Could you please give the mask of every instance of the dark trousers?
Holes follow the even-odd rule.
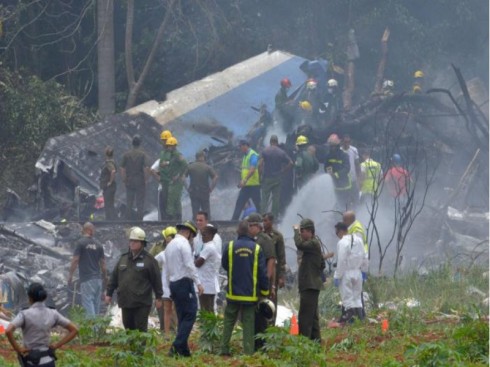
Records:
[[[258,185],[256,186],[245,186],[241,188],[238,196],[232,218],[231,220],[238,220],[241,213],[246,203],[250,199],[252,199],[258,213],[260,213],[260,198],[261,200],[260,191],[260,186]]]
[[[208,194],[207,197],[196,196],[194,195],[190,195],[190,196],[192,211],[193,218],[195,219],[198,212],[201,211],[208,213],[208,217],[209,221],[211,219],[210,204],[210,198]]]
[[[108,221],[116,220],[117,218],[115,207],[115,200],[116,186],[115,181],[112,185],[107,188],[106,187],[103,191],[104,203],[105,219]]]
[[[151,306],[141,306],[143,307],[131,308],[122,308],[122,320],[124,328],[130,330],[138,330],[144,332],[146,332],[148,328],[148,318],[151,310]]]
[[[319,290],[308,289],[306,290],[300,291],[300,303],[298,317],[299,333],[313,340],[320,341],[321,339],[319,320],[318,307]]]
[[[162,189],[158,191],[158,195],[159,215],[159,220],[167,220],[168,218],[166,210],[167,206],[168,194],[168,184],[162,184]]]
[[[172,345],[173,352],[180,355],[186,356],[190,356],[190,352],[188,344],[188,339],[196,319],[197,311],[197,300],[194,288],[193,280],[188,278],[184,278],[174,282],[170,282],[170,287],[171,297],[174,303],[178,320],[178,327],[176,337]]]
[[[137,187],[130,187],[126,186],[127,208],[126,218],[129,220],[136,220],[141,221],[143,218],[145,202],[145,184]],[[136,215],[133,219],[132,211],[134,203],[136,206]]]
[[[214,305],[215,295],[213,294],[204,294],[199,296],[200,309],[203,311],[214,313]]]
[[[263,338],[257,338],[257,334],[262,333],[264,333],[269,325],[269,323],[263,315],[259,312],[257,308],[256,307],[255,316],[255,330],[254,334],[255,338],[255,351],[257,351],[262,348],[265,344],[265,342]]]

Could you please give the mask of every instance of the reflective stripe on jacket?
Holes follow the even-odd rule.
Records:
[[[362,193],[373,194],[376,192],[378,185],[378,180],[380,179],[381,171],[381,165],[377,162],[371,159],[368,159],[361,164],[361,168],[364,174],[364,178],[362,183],[361,190]]]
[[[348,234],[358,234],[361,239],[362,239],[366,253],[368,252],[368,248],[367,237],[366,232],[362,224],[357,220],[356,220],[349,226],[348,230]]]
[[[241,177],[242,181],[245,180],[249,172],[250,166],[250,158],[253,156],[258,156],[258,155],[253,149],[249,149],[248,153],[243,157],[241,169]],[[245,184],[245,186],[256,186],[260,184],[259,175],[259,173],[257,167],[256,167],[255,171]]]
[[[260,245],[256,244],[254,240],[246,236],[240,236],[237,241],[230,241],[227,248],[224,252],[225,256],[222,257],[222,266],[227,271],[228,277],[228,282],[226,298],[230,301],[245,303],[253,303],[258,301],[259,295],[266,296],[269,294],[269,282],[267,276],[265,258]]]

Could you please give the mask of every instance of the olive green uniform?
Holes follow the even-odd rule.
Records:
[[[213,168],[205,162],[196,161],[188,165],[187,175],[190,179],[189,190],[189,195],[191,200],[191,204],[193,216],[195,218],[199,210],[201,210],[208,213],[208,219],[211,215],[210,208],[210,180],[214,179],[217,175]]]
[[[297,155],[295,162],[295,185],[296,189],[298,189],[305,185],[316,172],[319,168],[319,164],[318,160],[307,151],[305,147],[301,147]]]
[[[276,259],[276,253],[273,241],[270,236],[263,232],[260,232],[257,236],[256,243],[260,245],[265,257],[266,261],[266,266],[267,268],[267,263],[270,258]],[[261,313],[256,312],[255,317],[255,336],[259,333],[264,333],[269,325],[269,323]],[[264,340],[260,338],[255,338],[255,349],[256,351],[264,346]],[[269,287],[272,287],[274,285],[269,282]]]
[[[103,191],[104,202],[105,220],[115,220],[117,217],[115,209],[115,195],[117,187],[116,188],[116,183],[114,180],[109,186],[108,184],[110,181],[112,171],[117,171],[116,162],[112,159],[107,159],[104,164],[102,168],[100,177],[99,182],[100,189],[104,190]]]
[[[142,220],[144,212],[146,187],[145,176],[145,171],[149,166],[149,160],[147,154],[139,148],[134,148],[124,154],[122,160],[121,167],[125,169],[126,175],[125,181],[127,200],[127,219],[133,219],[131,215],[134,201],[136,201],[137,214],[135,220]]]
[[[278,282],[280,278],[285,276],[286,266],[285,244],[283,235],[276,229],[272,228],[271,231],[266,233],[271,239],[273,243],[275,251],[276,257],[276,267],[275,286],[277,292],[278,286]],[[277,293],[274,300],[274,304],[277,310]],[[274,315],[273,323],[275,324],[275,320],[277,315],[277,312]]]
[[[162,219],[176,220],[181,221],[182,213],[181,199],[183,187],[183,177],[187,167],[187,162],[183,156],[176,150],[163,150],[160,159],[160,182],[162,185],[162,195],[165,189],[167,190],[165,210],[166,215],[165,219],[162,212]]]
[[[147,251],[142,250],[134,259],[130,251],[126,253],[122,254],[112,273],[107,289],[107,295],[111,297],[116,289],[117,291],[118,304],[122,311],[123,326],[127,329],[136,329],[142,331],[147,331],[148,322],[148,318],[153,300],[152,295],[152,290],[157,299],[161,299],[163,295],[161,273],[156,260]]]
[[[321,341],[318,308],[318,303],[319,293],[323,286],[322,277],[323,271],[325,267],[325,262],[323,258],[321,246],[320,242],[316,239],[312,239],[307,241],[303,241],[298,230],[294,230],[294,239],[297,249],[302,252],[302,257],[298,273],[298,283],[300,295],[300,304],[298,317],[299,329],[299,333],[313,340]]]

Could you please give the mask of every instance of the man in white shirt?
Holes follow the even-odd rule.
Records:
[[[192,254],[191,243],[198,232],[193,222],[188,221],[176,226],[178,232],[174,239],[167,246],[165,252],[166,275],[169,285],[171,297],[174,302],[178,318],[178,327],[176,337],[169,352],[169,356],[183,356],[188,357],[191,355],[188,344],[188,339],[193,327],[197,313],[197,300],[193,284],[197,284],[198,294],[202,295],[203,291],[203,287],[199,278]]]
[[[202,230],[210,223],[208,222],[209,218],[208,213],[204,211],[199,211],[196,215],[196,225],[198,232],[195,238],[193,243],[194,251],[194,257],[197,259],[199,255],[203,248],[204,242],[202,238]],[[219,254],[221,255],[222,251],[222,240],[219,234],[217,232],[212,239],[214,243]]]
[[[334,276],[334,285],[339,288],[342,301],[342,314],[339,322],[342,323],[350,322],[355,316],[361,319],[363,318],[362,307],[362,289],[363,281],[362,272],[367,272],[367,262],[363,242],[358,236],[352,234],[348,234],[348,228],[345,223],[340,222],[335,225],[336,235],[340,239],[337,245],[337,267]]]
[[[349,135],[346,134],[343,136],[341,150],[348,154],[349,158],[350,167],[350,171],[349,173],[351,178],[352,188],[351,186],[349,205],[357,205],[359,198],[359,191],[358,180],[361,176],[360,164],[359,155],[357,148],[351,145],[351,139]]]
[[[214,312],[214,308],[215,296],[217,292],[216,286],[218,274],[221,263],[221,255],[212,239],[217,233],[217,228],[210,224],[208,224],[201,232],[202,237],[204,244],[201,252],[195,262],[195,264],[198,269],[198,274],[204,289],[204,293],[199,296],[200,309],[209,312]]]

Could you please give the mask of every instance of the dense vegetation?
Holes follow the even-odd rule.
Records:
[[[356,30],[361,57],[356,63],[356,88],[353,102],[359,102],[372,91],[380,52],[380,37],[387,26],[391,31],[385,77],[394,79],[398,90],[408,90],[414,69],[424,69],[428,80],[440,86],[450,62],[461,66],[466,78],[479,77],[488,84],[488,0],[463,0],[456,3],[450,0],[416,1],[392,0],[337,0],[327,1],[305,0],[215,0],[209,1],[171,0],[127,0],[123,1],[103,0],[5,0],[0,6],[0,182],[4,188],[18,182],[28,185],[32,182],[34,161],[48,137],[70,131],[95,120],[94,113],[98,108],[98,39],[97,28],[98,4],[114,6],[114,61],[112,65],[115,81],[115,111],[122,111],[128,103],[129,89],[126,47],[129,13],[133,24],[130,51],[136,82],[141,74],[156,38],[156,30],[166,21],[161,42],[156,44],[153,61],[149,65],[149,71],[135,97],[135,104],[151,99],[163,100],[169,91],[266,50],[268,45],[310,58],[324,57],[341,67],[345,64],[345,42],[348,29]],[[134,12],[128,12],[129,3],[134,5]]]
[[[80,335],[75,341],[58,353],[60,365],[73,367],[128,366],[166,365],[175,366],[298,366],[381,366],[390,367],[413,366],[487,366],[489,336],[488,307],[478,290],[488,290],[488,271],[477,267],[453,271],[451,266],[444,266],[423,276],[414,273],[395,279],[370,277],[367,288],[372,300],[368,314],[371,322],[357,323],[345,328],[331,329],[325,328],[329,320],[339,315],[338,303],[339,297],[338,291],[329,283],[321,293],[320,308],[323,341],[321,346],[300,336],[289,335],[289,328],[270,328],[265,335],[267,342],[266,350],[253,356],[241,356],[241,330],[237,330],[232,340],[233,357],[221,357],[216,354],[222,328],[222,317],[209,314],[201,314],[190,340],[193,358],[176,360],[166,356],[171,340],[162,336],[156,331],[145,333],[133,332],[127,333],[122,330],[107,328],[110,319],[102,318],[87,322],[79,311],[75,310],[70,316],[80,327]],[[6,339],[2,338],[1,366],[14,366],[14,354],[7,348]],[[295,287],[288,291],[280,293],[280,302],[297,307],[297,291]],[[382,318],[389,321],[389,329],[383,333],[379,322]]]

